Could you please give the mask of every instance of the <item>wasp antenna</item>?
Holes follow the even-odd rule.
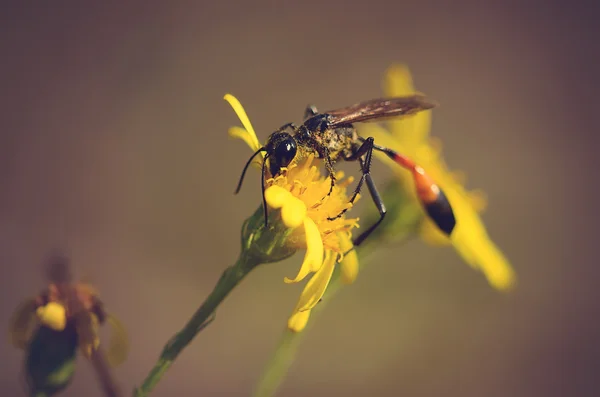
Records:
[[[263,202],[263,206],[265,221],[265,228],[268,224],[268,219],[267,204],[265,194],[265,180],[266,162],[269,156],[267,153],[263,161],[261,175],[261,189]]]
[[[267,150],[263,147],[262,147],[256,151],[249,159],[247,162],[244,167],[234,194],[238,194],[240,190],[245,176],[245,174],[249,166],[255,157],[261,152]]]

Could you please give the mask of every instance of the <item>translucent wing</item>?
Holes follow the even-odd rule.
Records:
[[[351,106],[334,110],[327,111],[322,113],[330,115],[329,123],[333,127],[342,124],[348,124],[385,119],[393,117],[406,116],[414,114],[421,111],[431,109],[437,106],[436,103],[428,99],[423,94],[415,94],[407,96],[392,98],[382,98],[361,102]]]
[[[10,343],[17,348],[25,349],[31,339],[34,330],[37,324],[35,312],[36,308],[36,302],[33,298],[22,302],[13,313],[9,323],[9,331]]]
[[[127,357],[129,350],[129,338],[125,327],[119,319],[114,316],[109,314],[106,320],[112,329],[112,331],[106,351],[108,361],[111,366],[117,366],[124,362]]]

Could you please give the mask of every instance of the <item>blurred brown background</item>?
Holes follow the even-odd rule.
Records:
[[[379,96],[382,74],[392,62],[407,62],[420,89],[444,105],[434,112],[433,134],[443,139],[448,164],[469,174],[469,188],[482,187],[491,200],[484,218],[491,236],[511,259],[519,275],[519,288],[509,296],[496,293],[449,249],[435,249],[418,242],[380,252],[377,265],[363,272],[354,286],[343,291],[307,335],[299,357],[279,395],[284,396],[522,396],[598,396],[600,354],[597,281],[600,271],[591,244],[596,227],[592,201],[597,198],[598,97],[598,7],[562,2],[390,2],[373,0],[367,2],[221,3],[170,1],[36,3],[4,4],[0,24],[2,94],[0,108],[0,204],[1,314],[3,330],[16,304],[42,287],[41,265],[50,251],[58,247],[68,252],[80,276],[97,283],[110,309],[125,321],[132,335],[131,359],[118,369],[117,377],[127,391],[144,379],[165,343],[209,293],[223,269],[237,258],[240,223],[260,204],[258,173],[252,172],[240,196],[231,195],[250,150],[240,141],[229,141],[226,131],[239,122],[222,97],[228,91],[242,100],[261,138],[286,121],[299,121],[307,102],[328,109]],[[260,267],[224,302],[215,321],[184,353],[156,389],[154,396],[249,396],[302,287],[283,285],[282,278],[295,272],[301,258],[296,257],[283,264]],[[19,382],[23,353],[5,344],[0,347],[2,396],[24,395]],[[89,365],[80,359],[75,382],[64,396],[101,396]]]

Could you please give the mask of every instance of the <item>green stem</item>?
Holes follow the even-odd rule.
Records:
[[[182,330],[172,337],[163,350],[162,353],[154,367],[146,378],[141,387],[134,391],[134,397],[145,397],[150,393],[178,356],[183,350],[204,327],[211,321],[217,307],[227,296],[258,263],[253,257],[246,255],[243,251],[236,264],[226,269],[212,292],[188,322]]]
[[[279,341],[273,354],[267,363],[264,371],[253,395],[255,397],[270,397],[274,395],[285,379],[288,371],[295,360],[297,350],[301,343],[304,336],[315,322],[317,318],[336,294],[341,290],[343,285],[341,279],[338,268],[336,270],[324,295],[322,302],[315,306],[311,312],[311,316],[306,329],[299,333],[293,332],[286,328],[283,333]],[[371,240],[367,240],[365,244],[355,248],[360,259],[361,272],[369,261],[371,255],[382,242],[376,239]],[[397,243],[404,243],[409,241],[413,234],[407,233]]]
[[[338,273],[330,283],[323,297],[323,301],[316,306],[311,312],[311,318],[306,328],[301,332],[296,332],[290,331],[286,326],[274,352],[265,366],[265,370],[253,394],[254,397],[270,397],[274,395],[285,379],[288,371],[295,360],[297,350],[301,343],[305,334],[315,321],[315,319],[325,306],[325,302],[329,301],[341,288],[341,281]]]

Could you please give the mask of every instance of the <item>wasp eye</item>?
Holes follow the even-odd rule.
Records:
[[[291,136],[278,143],[275,148],[274,155],[276,159],[277,163],[279,167],[287,167],[294,158],[297,152],[297,146],[295,140]]]

